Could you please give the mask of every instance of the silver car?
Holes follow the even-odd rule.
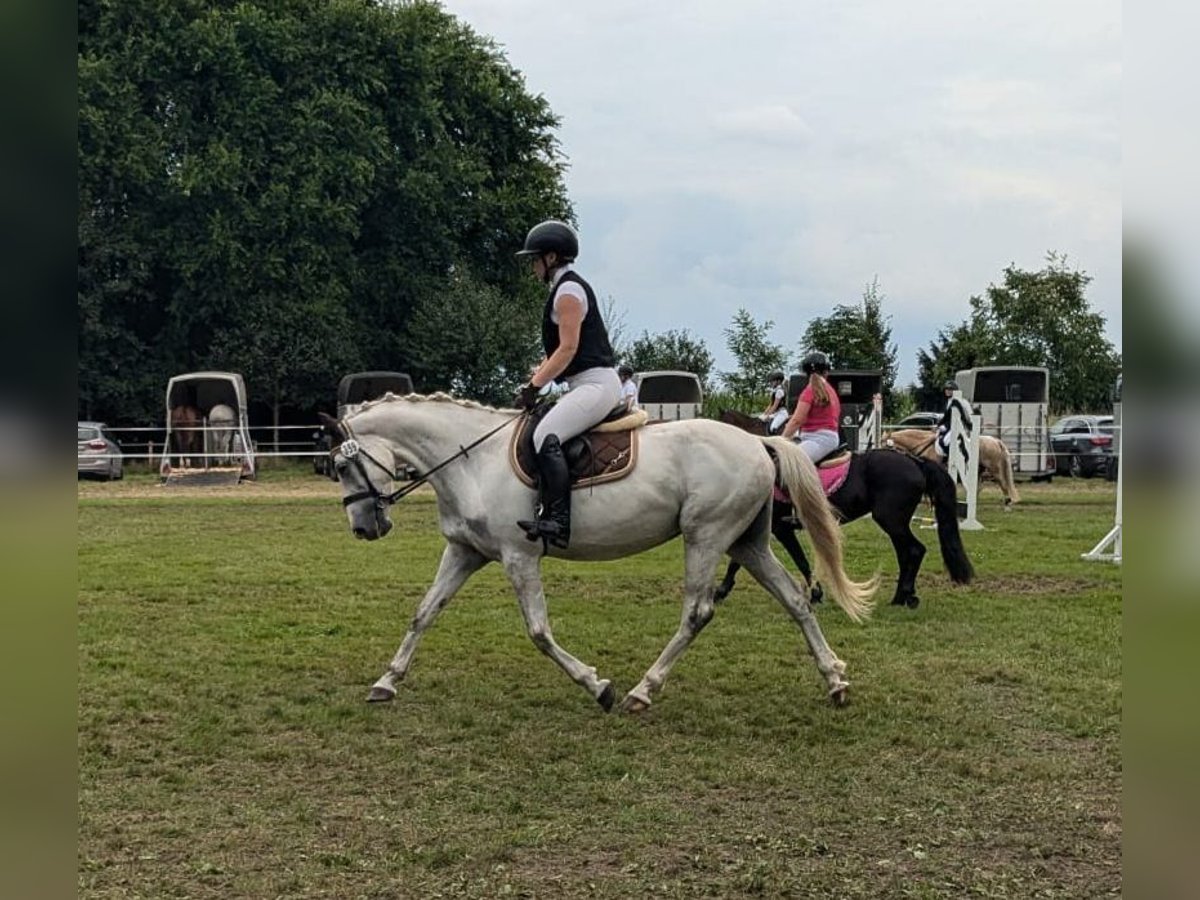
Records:
[[[88,475],[97,476],[105,480],[117,480],[123,478],[123,454],[117,441],[113,439],[104,423],[96,422],[78,422],[78,476]]]

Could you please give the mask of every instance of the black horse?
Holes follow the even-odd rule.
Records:
[[[891,539],[899,566],[899,577],[892,604],[916,608],[920,602],[914,585],[926,550],[911,529],[912,518],[923,497],[928,496],[933,503],[942,558],[951,580],[957,584],[968,584],[975,574],[961,539],[957,516],[957,496],[954,482],[943,468],[937,464],[894,449],[880,449],[853,454],[845,482],[829,496],[829,502],[843,523],[850,522],[868,514]],[[777,501],[773,505],[772,532],[789,554],[809,585],[816,601],[820,599],[820,588],[811,586],[811,568],[796,536],[799,526],[792,514],[790,503]],[[756,418],[727,410],[720,415],[721,421],[752,431],[764,429],[764,423]],[[733,588],[738,565],[732,562],[714,596],[720,602]]]

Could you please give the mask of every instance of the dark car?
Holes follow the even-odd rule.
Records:
[[[908,429],[924,429],[933,430],[940,422],[942,417],[942,413],[934,412],[917,412],[906,417],[892,427],[897,430]]]
[[[78,476],[89,475],[96,476],[106,480],[120,480],[123,476],[123,455],[118,442],[112,437],[104,423],[96,422],[77,422],[78,444]]]
[[[1114,436],[1113,417],[1109,415],[1075,415],[1062,418],[1050,428],[1051,449],[1056,458],[1056,473],[1088,478],[1100,475],[1111,477],[1110,473],[1115,473],[1117,461],[1114,455]]]

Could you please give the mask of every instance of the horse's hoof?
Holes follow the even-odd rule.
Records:
[[[639,714],[650,708],[651,702],[647,699],[635,696],[633,692],[629,692],[623,699],[620,706],[621,711],[628,714]]]
[[[719,604],[729,595],[730,591],[719,586],[714,592],[713,598],[714,604]]]
[[[849,684],[842,684],[830,691],[829,698],[833,706],[837,708],[842,708],[848,705],[850,701],[848,690]]]
[[[918,596],[912,595],[907,600],[906,604],[909,609],[915,609],[920,605],[920,600]]]
[[[367,703],[379,703],[392,701],[396,695],[395,691],[375,684],[371,689],[367,697]]]
[[[810,594],[810,602],[813,604],[819,604],[823,602],[823,590],[820,585],[814,585]]]
[[[900,595],[895,595],[891,601],[891,605],[900,606],[905,606],[909,605],[908,600]]]
[[[604,687],[597,698],[597,702],[601,705],[605,712],[610,712],[615,702],[615,691],[610,681],[603,681]]]

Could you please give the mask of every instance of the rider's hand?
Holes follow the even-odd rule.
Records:
[[[524,410],[531,410],[537,404],[539,395],[541,388],[536,387],[531,383],[526,383],[517,390],[514,396],[515,405]]]

